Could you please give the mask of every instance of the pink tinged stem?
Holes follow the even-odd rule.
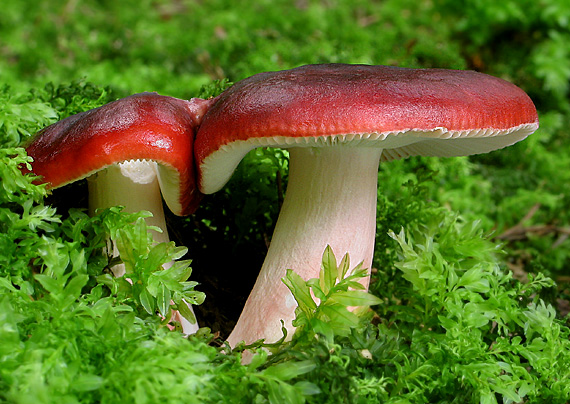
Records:
[[[320,148],[296,148],[290,150],[289,180],[286,195],[265,261],[255,284],[236,326],[228,339],[231,347],[244,340],[247,344],[264,337],[267,342],[274,342],[282,337],[280,320],[283,320],[290,337],[294,329],[292,322],[297,304],[290,292],[281,280],[285,275],[287,269],[291,268],[305,280],[318,277],[323,251],[329,244],[337,257],[349,253],[352,264],[363,262],[364,268],[371,268],[376,226],[376,213],[378,166],[382,150],[377,148],[338,146]]]

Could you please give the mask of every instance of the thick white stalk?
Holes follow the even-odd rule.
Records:
[[[363,261],[364,269],[371,267],[375,239],[378,165],[382,150],[375,148],[360,148],[340,145],[320,148],[297,148],[290,151],[289,181],[285,199],[275,229],[269,250],[257,280],[238,321],[228,340],[232,347],[243,339],[247,344],[264,337],[268,343],[282,338],[280,319],[284,322],[290,336],[294,330],[292,324],[296,303],[290,292],[281,280],[285,275],[288,268],[292,269],[305,280],[318,277],[323,251],[329,244],[339,260],[345,253],[349,253],[352,267]]]
[[[170,241],[167,230],[160,188],[157,176],[155,163],[144,161],[129,161],[124,163],[112,165],[88,178],[89,198],[89,214],[93,215],[97,209],[106,208],[119,205],[124,206],[126,212],[132,213],[144,210],[150,212],[154,215],[145,219],[148,226],[154,226],[160,228],[163,232],[152,231],[154,241],[158,243]],[[198,324],[192,324],[182,317],[179,313],[175,311],[173,318],[181,323],[184,334],[194,334],[199,328]],[[112,269],[115,276],[122,276],[125,272],[124,267],[121,263]],[[166,269],[171,266],[173,262],[163,265]],[[118,255],[116,248],[112,255]],[[192,312],[192,306],[188,305]]]
[[[132,161],[124,163],[112,165],[88,178],[89,196],[89,214],[94,215],[97,209],[106,208],[119,205],[124,206],[126,212],[133,213],[143,210],[151,212],[153,216],[146,219],[147,225],[162,228],[162,234],[153,230],[153,237],[156,242],[168,242],[169,238],[167,233],[161,193],[156,173],[155,163],[143,161]]]

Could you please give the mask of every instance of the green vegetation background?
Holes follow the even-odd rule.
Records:
[[[205,93],[202,87],[222,78],[234,82],[258,72],[291,68],[304,64],[337,62],[479,70],[509,80],[526,90],[538,107],[541,127],[534,135],[513,147],[474,158],[442,159],[415,158],[383,165],[379,174],[378,232],[372,291],[385,302],[374,310],[380,318],[327,340],[307,333],[268,360],[262,353],[253,365],[241,368],[238,355],[221,355],[209,333],[189,342],[178,338],[137,307],[136,293],[98,277],[105,265],[99,252],[104,233],[128,239],[141,236],[136,230],[117,235],[117,227],[134,218],[89,220],[76,210],[65,190],[45,200],[44,193],[17,176],[15,166],[26,160],[18,151],[2,148],[2,240],[0,320],[0,402],[153,402],[153,396],[169,402],[219,402],[231,396],[238,402],[536,402],[568,402],[570,389],[563,381],[570,367],[567,321],[570,271],[570,144],[567,140],[570,121],[570,3],[564,0],[475,1],[427,0],[230,1],[146,0],[56,1],[47,2],[7,1],[0,8],[0,133],[4,148],[17,147],[39,129],[66,116],[136,92],[151,91],[186,99]],[[197,214],[188,219],[170,218],[177,245],[187,246],[198,288],[208,296],[197,316],[223,338],[239,314],[237,302],[243,302],[259,267],[278,212],[278,178],[286,179],[287,155],[272,150],[250,153],[225,191],[206,199]],[[169,250],[165,256],[179,256],[179,250]],[[509,270],[525,284],[511,280]],[[59,287],[41,275],[60,281]],[[220,275],[203,275],[215,268]],[[82,194],[81,185],[69,192]]]

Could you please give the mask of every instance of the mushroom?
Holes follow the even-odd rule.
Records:
[[[33,158],[32,171],[53,189],[84,178],[88,179],[90,215],[98,209],[122,204],[127,212],[150,211],[153,216],[147,219],[147,224],[160,228],[163,232],[154,234],[155,242],[169,242],[162,204],[161,192],[170,210],[177,215],[191,214],[197,207],[201,197],[196,188],[193,161],[193,142],[196,129],[210,102],[195,98],[188,101],[151,93],[141,93],[124,98],[94,109],[71,116],[42,130],[27,147],[27,153]],[[183,321],[183,332],[194,333],[197,326]],[[124,273],[124,269],[114,267],[114,272],[118,277]]]
[[[257,74],[241,81],[220,95],[206,113],[197,133],[195,148],[199,187],[203,193],[210,194],[222,188],[244,155],[253,148],[267,146],[289,149],[290,156],[288,187],[267,255],[256,282],[228,342],[232,347],[242,340],[248,343],[263,338],[270,343],[282,337],[280,319],[291,334],[296,303],[282,281],[287,269],[292,268],[304,279],[318,277],[322,252],[329,244],[337,257],[349,253],[351,261],[371,267],[375,239],[378,167],[380,161],[388,161],[416,155],[449,157],[484,153],[511,145],[525,138],[539,128],[536,109],[526,93],[507,81],[477,72],[439,69],[415,69],[381,66],[330,64],[304,66],[290,70]]]

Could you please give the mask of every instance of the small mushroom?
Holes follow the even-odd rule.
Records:
[[[244,155],[253,148],[267,146],[289,149],[290,156],[289,180],[285,198],[263,266],[236,326],[227,341],[233,346],[242,341],[250,343],[262,337],[271,343],[282,336],[280,320],[284,320],[286,328],[291,332],[296,302],[281,280],[289,267],[305,279],[318,277],[322,252],[330,244],[337,257],[349,252],[351,261],[371,268],[376,227],[378,163],[415,155],[448,157],[484,153],[511,145],[525,138],[539,128],[536,109],[526,93],[507,81],[477,72],[437,69],[414,69],[379,66],[331,64],[305,66],[285,71],[261,73],[241,81],[220,95],[206,113],[197,133],[195,150],[200,190],[207,195],[223,187]]]
[[[150,211],[154,216],[147,219],[147,224],[159,227],[163,232],[154,234],[156,242],[169,242],[163,210],[161,193],[172,212],[177,215],[191,214],[198,206],[201,196],[196,187],[193,160],[193,142],[196,129],[210,102],[200,99],[182,100],[153,93],[141,93],[124,98],[94,109],[71,116],[42,130],[27,147],[27,153],[33,158],[32,171],[53,189],[84,178],[88,178],[89,196],[89,210],[91,214],[100,209],[122,204],[127,212]],[[193,333],[197,326],[186,323],[184,332]],[[121,269],[113,268],[116,275],[122,275]]]

